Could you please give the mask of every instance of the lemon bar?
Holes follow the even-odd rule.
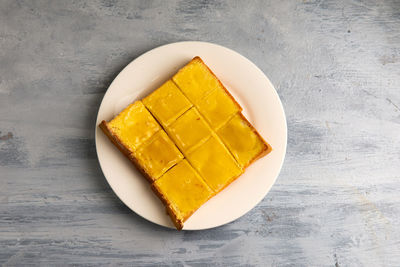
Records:
[[[143,99],[143,103],[149,110],[152,114],[162,125],[167,126],[191,107],[192,105],[190,102],[177,87],[172,80],[169,80],[149,95]]]
[[[228,95],[226,91],[219,88],[212,91],[200,101],[196,105],[200,112],[206,119],[210,125],[213,129],[217,129],[231,118],[235,114],[241,110],[240,106],[234,101],[230,95]]]
[[[183,229],[183,223],[202,205],[211,197],[212,197],[214,193],[211,189],[185,159],[183,160],[173,167],[152,184],[152,189],[160,198],[164,203],[171,218],[178,230]]]
[[[155,134],[146,142],[133,152],[133,155],[145,172],[152,182],[153,181],[160,177],[163,174],[170,168],[183,159],[183,155],[181,153],[172,141],[162,129]]]
[[[141,144],[148,139],[155,133],[161,129],[160,125],[157,122],[154,118],[145,107],[141,101],[137,101],[131,104],[120,113],[113,119],[108,123],[104,121],[102,122],[101,127],[103,131],[106,130],[111,134],[113,138],[123,145],[124,149],[125,149],[132,153]]]
[[[199,113],[194,107],[186,112],[168,127],[167,126],[167,131],[172,140],[173,140],[184,154],[210,136],[212,132],[211,128],[209,127],[207,123]]]
[[[239,176],[242,172],[241,168],[233,157],[216,135],[212,135],[209,139],[187,155],[188,160],[194,168],[198,171],[205,181],[215,192],[219,192]]]
[[[178,71],[178,73],[173,76],[173,80],[192,103],[196,103],[202,99],[209,91],[213,90],[218,87],[222,87],[222,85],[216,77],[208,68],[199,57],[194,57],[188,64]]]
[[[259,157],[264,155],[268,153],[271,149],[270,147],[246,119],[241,113],[237,114],[220,129],[217,132],[223,142],[228,148],[231,152],[240,165],[244,168],[250,165],[250,163]]]

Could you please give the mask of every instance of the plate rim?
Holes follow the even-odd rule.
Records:
[[[186,44],[191,45],[199,45],[214,46],[226,50],[239,56],[241,59],[246,61],[265,78],[270,87],[272,87],[272,92],[278,100],[281,111],[283,115],[284,133],[285,134],[284,143],[282,156],[277,173],[273,178],[272,183],[267,187],[263,196],[259,198],[253,206],[243,213],[237,216],[232,217],[228,221],[212,226],[199,228],[181,229],[187,231],[194,231],[210,229],[228,224],[242,217],[256,207],[267,195],[276,181],[281,172],[286,156],[288,135],[287,120],[285,110],[278,93],[275,87],[264,72],[254,63],[249,59],[232,49],[215,43],[200,41],[180,41],[178,42],[174,42],[155,47],[145,52],[132,60],[120,70],[109,85],[101,100],[100,104],[98,108],[94,128],[95,142],[95,146],[97,158],[101,171],[108,184],[113,192],[124,205],[137,215],[145,220],[160,226],[170,229],[174,229],[173,227],[162,224],[154,220],[152,220],[139,213],[129,206],[124,199],[120,197],[110,181],[105,174],[100,160],[98,147],[99,143],[97,136],[97,132],[99,131],[98,122],[101,109],[105,99],[113,85],[129,66],[138,61],[155,50],[161,49],[169,46],[184,45]]]

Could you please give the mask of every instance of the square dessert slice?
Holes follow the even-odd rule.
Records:
[[[172,80],[169,80],[160,87],[142,100],[144,105],[148,108],[153,115],[162,125],[167,126],[186,111],[192,106],[191,102],[185,97]]]
[[[199,57],[195,57],[186,65],[178,71],[178,73],[173,76],[173,80],[192,103],[196,103],[204,97],[206,93],[216,88],[221,86],[219,80],[212,74],[208,68]]]
[[[198,174],[190,165],[186,160],[183,160],[169,170],[162,176],[152,184],[152,189],[160,198],[166,207],[169,214],[178,231],[183,228],[183,223],[202,205],[211,197],[212,197],[214,193]]]
[[[201,100],[196,105],[199,111],[206,119],[210,125],[213,129],[217,129],[230,119],[236,113],[241,111],[240,107],[232,97],[228,94],[226,90],[220,88],[216,88],[216,89],[212,91]]]
[[[173,140],[184,154],[186,153],[195,146],[198,145],[212,134],[212,130],[204,119],[199,113],[196,108],[193,107],[185,113],[169,126],[167,127],[167,131],[172,140]]]
[[[181,153],[172,141],[162,129],[155,134],[148,140],[137,149],[133,152],[133,156],[137,161],[139,165],[144,171],[147,174],[147,178],[153,181],[160,177],[162,175],[169,169],[184,158]]]
[[[223,85],[219,80],[203,61],[200,57],[195,57],[186,65],[182,68],[173,76],[173,80],[191,102],[196,105],[199,101],[203,99],[207,94],[213,90],[218,89],[223,90],[227,92]]]
[[[198,171],[205,181],[215,192],[219,192],[239,176],[242,174],[242,170],[236,161],[217,136],[212,135],[209,139],[187,155],[188,160],[194,168]]]
[[[217,133],[223,142],[228,148],[241,166],[245,168],[251,164],[254,160],[262,156],[267,154],[271,151],[271,147],[263,139],[255,129],[246,119],[241,113],[238,113],[222,127],[217,131]]]
[[[145,107],[141,101],[136,101],[128,106],[113,119],[110,122],[102,121],[100,127],[113,142],[126,154],[132,153],[138,147],[155,133],[161,129],[161,127],[150,113]]]

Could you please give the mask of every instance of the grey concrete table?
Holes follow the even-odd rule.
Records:
[[[272,2],[154,1],[129,2],[109,1],[5,1],[0,3],[0,263],[7,265],[94,265],[125,264],[129,265],[218,266],[250,265],[269,266],[400,266],[400,1],[276,1]],[[98,165],[94,144],[94,125],[97,110],[104,93],[115,76],[126,64],[144,52],[157,46],[183,40],[199,40],[213,42],[232,48],[256,63],[274,83],[285,107],[289,133],[287,157],[281,174],[272,190],[258,206],[237,221],[215,229],[193,232],[178,232],[157,226],[144,220],[125,207],[108,186]]]

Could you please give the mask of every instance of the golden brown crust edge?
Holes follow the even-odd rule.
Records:
[[[260,152],[260,153],[253,157],[246,166],[243,166],[244,170],[254,162],[260,158],[263,157],[268,154],[272,151],[272,148],[270,144],[265,141],[265,140],[258,132],[242,113],[239,113],[239,115],[244,121],[252,130],[262,141],[264,143],[264,147]]]
[[[138,161],[133,155],[132,153],[123,143],[112,131],[108,126],[106,121],[103,120],[99,125],[100,128],[114,145],[125,155],[144,176],[150,183],[154,181],[153,180],[150,176],[141,166]]]
[[[241,111],[243,110],[241,106],[240,105],[226,88],[220,80],[217,75],[214,74],[214,73],[202,59],[198,56],[196,56],[190,61],[194,61],[197,60],[201,62],[209,71],[217,80],[223,89],[226,93],[232,100],[239,109],[239,111]]]
[[[184,222],[188,219],[203,205],[216,194],[215,192],[199,207],[198,208],[193,210],[182,219],[178,219],[177,215],[172,207],[172,205],[167,198],[163,195],[161,191],[156,184],[157,183],[152,183],[151,188],[153,191],[159,198],[166,208],[167,212],[176,228],[180,231],[183,227],[184,226]]]
[[[184,225],[184,222],[187,218],[183,220],[178,219],[176,214],[173,209],[172,210],[171,204],[167,198],[162,194],[158,187],[155,183],[151,183],[151,188],[153,191],[158,197],[164,205],[166,208],[167,212],[169,215],[171,219],[177,230],[181,231]]]

